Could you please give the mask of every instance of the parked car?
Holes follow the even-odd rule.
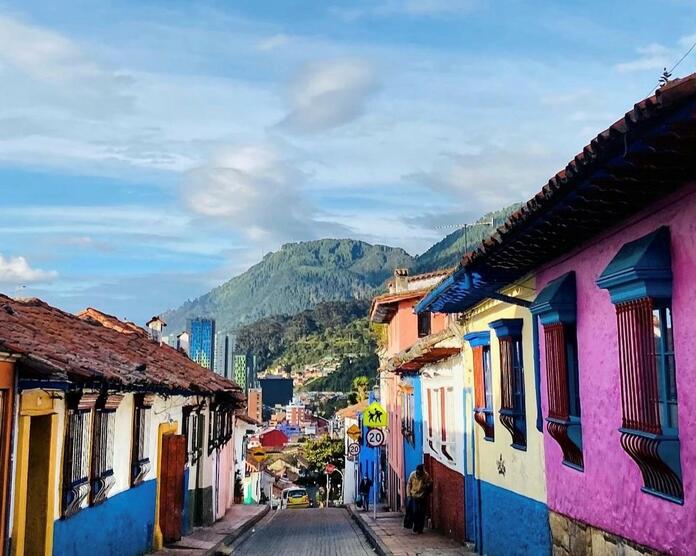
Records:
[[[283,490],[282,494],[281,503],[281,508],[308,508],[310,505],[309,497],[306,489],[298,487],[292,487]]]

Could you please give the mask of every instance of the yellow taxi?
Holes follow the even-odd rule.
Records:
[[[306,489],[298,487],[283,489],[282,495],[281,506],[285,508],[307,508],[310,506],[309,497]]]

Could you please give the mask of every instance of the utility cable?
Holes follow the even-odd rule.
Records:
[[[666,67],[663,75],[667,80],[674,71],[691,53],[696,47],[696,40],[694,42],[681,58],[675,63],[668,72]],[[662,80],[659,80],[657,84],[648,92],[648,96],[654,92],[663,82]]]

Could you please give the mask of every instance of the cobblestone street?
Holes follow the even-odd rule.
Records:
[[[233,554],[241,556],[294,556],[298,555],[309,556],[361,556],[375,554],[360,529],[352,520],[346,510],[337,508],[288,510],[276,512],[259,522],[254,531],[246,535],[233,545]]]

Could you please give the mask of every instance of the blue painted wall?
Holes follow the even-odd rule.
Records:
[[[188,466],[184,472],[184,496],[182,518],[182,532],[184,536],[191,532],[192,528],[192,517],[190,510],[190,499],[191,497],[189,489],[189,479],[190,469]]]
[[[404,465],[406,480],[415,469],[417,465],[423,463],[423,418],[422,407],[421,376],[405,376],[401,381],[413,385],[414,407],[414,443],[412,444],[404,437]]]
[[[480,480],[481,496],[482,546],[478,550],[489,556],[510,556],[547,555],[551,553],[551,538],[549,526],[547,505]]]
[[[374,490],[377,486],[378,480],[374,477],[375,461],[379,460],[380,450],[375,448],[371,448],[367,446],[364,440],[368,429],[362,424],[362,415],[359,420],[359,425],[361,428],[361,450],[359,456],[359,470],[358,485],[363,476],[366,475],[373,480],[373,486],[370,492],[370,501],[374,500]],[[370,392],[368,398],[369,404],[377,400],[373,392]],[[379,473],[379,466],[377,468]]]
[[[156,480],[150,480],[116,495],[96,506],[85,508],[70,518],[57,520],[54,525],[54,536],[53,551],[54,555],[89,556],[131,556],[145,553],[151,549],[155,512]]]

